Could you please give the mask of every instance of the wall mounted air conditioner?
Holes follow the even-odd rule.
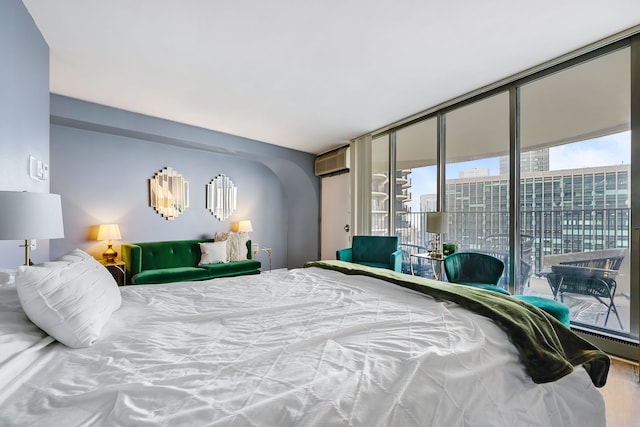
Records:
[[[322,176],[332,174],[349,170],[350,164],[350,146],[345,146],[320,155],[315,160],[315,176]]]

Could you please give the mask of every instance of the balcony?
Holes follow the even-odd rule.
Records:
[[[532,236],[529,252],[520,254],[528,269],[516,283],[517,292],[552,297],[552,290],[545,274],[554,261],[554,257],[593,260],[597,259],[603,251],[619,249],[625,253],[616,278],[617,287],[613,301],[621,319],[623,332],[629,330],[630,285],[629,278],[629,208],[615,209],[579,209],[552,211],[527,210],[522,212],[521,222],[523,233]],[[457,243],[460,251],[498,251],[508,255],[508,240],[504,241],[503,248],[497,248],[486,238],[491,235],[509,235],[509,214],[504,211],[449,212],[449,233],[443,236],[443,241]],[[426,212],[409,212],[398,214],[395,233],[400,239],[400,244],[405,253],[405,271],[409,271],[409,254],[426,251],[434,237],[425,231]],[[565,303],[570,306],[573,323],[605,329],[619,330],[620,326],[616,317],[611,314],[605,326],[607,307],[592,296],[566,293],[564,297]],[[417,271],[429,275],[430,268],[415,266]],[[377,218],[380,224],[386,224],[387,216]],[[372,215],[372,221],[375,225],[377,215]]]

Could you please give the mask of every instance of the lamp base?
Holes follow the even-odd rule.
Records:
[[[108,244],[108,248],[106,250],[102,255],[104,260],[105,260],[110,263],[114,263],[117,256],[117,252],[112,248],[112,244]]]
[[[30,240],[25,240],[25,244],[19,246],[25,248],[25,264],[23,265],[30,266],[34,265],[30,258],[30,252],[32,245]]]
[[[443,258],[443,254],[441,242],[441,237],[440,233],[436,233],[436,244],[435,253],[433,257],[437,259],[441,259]]]

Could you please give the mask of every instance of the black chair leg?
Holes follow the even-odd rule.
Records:
[[[620,330],[624,330],[624,327],[621,321],[619,314],[615,305],[612,301],[606,316],[604,326],[606,327],[608,320],[610,312],[613,311],[619,323],[620,329]]]

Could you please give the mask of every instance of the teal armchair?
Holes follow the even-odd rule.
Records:
[[[401,272],[402,266],[402,252],[399,248],[398,236],[353,236],[352,241],[352,247],[338,250],[336,252],[336,259],[374,267],[383,268]]]
[[[505,266],[502,260],[487,254],[471,252],[459,252],[448,256],[444,260],[444,269],[449,282],[476,287],[506,295],[511,295],[509,291],[500,287],[499,284],[505,270]],[[569,307],[561,303],[548,298],[530,295],[514,295],[514,297],[547,312],[567,327],[570,327],[570,316]]]
[[[502,260],[486,254],[471,252],[458,252],[447,256],[444,260],[444,269],[448,279],[450,282],[460,284],[477,287],[508,295],[511,295],[508,291],[498,286],[504,272],[505,266]]]

